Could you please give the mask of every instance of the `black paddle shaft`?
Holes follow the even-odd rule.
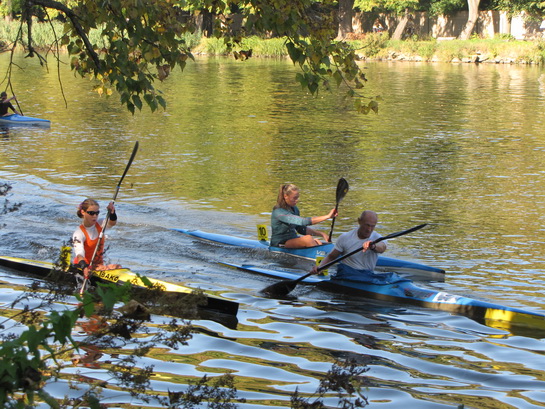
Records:
[[[379,242],[397,237],[413,232],[422,228],[428,224],[422,224],[406,230],[405,231],[393,233],[383,237],[381,237],[373,241],[371,244],[372,245],[378,244]],[[349,257],[363,250],[360,247],[354,250],[337,258],[337,259],[331,261],[318,268],[318,272],[319,271],[326,269],[332,265],[337,263],[348,257]]]
[[[272,294],[278,294],[285,295],[292,291],[298,283],[314,273],[310,272],[294,280],[286,280],[272,285],[262,290],[263,293]],[[428,224],[422,224],[403,231],[390,234],[379,238],[373,241],[370,245],[374,245],[382,241],[401,236],[418,230],[426,226]],[[322,266],[318,267],[318,271],[321,271],[363,250],[360,246],[358,248],[327,263]]]
[[[119,192],[120,187],[136,155],[139,146],[139,142],[137,141],[134,146],[133,151],[124,172],[121,177],[119,182],[117,186],[113,197],[112,202],[115,202]],[[104,219],[101,232],[91,260],[90,266],[92,266],[102,239],[111,215],[109,208],[108,210],[105,219]]]
[[[105,232],[109,220],[111,215],[109,208],[107,213],[102,225],[102,231],[100,232],[98,240],[94,250],[93,255],[90,261],[89,268],[92,267]],[[128,171],[136,155],[139,146],[139,142],[137,141],[133,149],[131,156],[123,174],[122,175],[117,186],[113,197],[112,202],[115,202],[122,182]],[[80,290],[80,295],[84,292],[86,284],[87,284],[88,278],[85,279]]]

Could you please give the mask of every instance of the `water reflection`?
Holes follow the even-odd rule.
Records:
[[[371,207],[381,215],[378,231],[384,234],[428,222],[427,228],[389,243],[389,255],[427,263],[447,269],[446,283],[429,283],[433,288],[526,309],[545,311],[545,302],[541,291],[545,248],[543,237],[544,199],[542,114],[544,101],[541,68],[481,65],[367,63],[370,94],[384,96],[379,115],[358,116],[338,94],[325,92],[312,99],[291,81],[296,69],[283,60],[255,60],[242,64],[229,59],[199,59],[182,74],[176,73],[161,86],[169,103],[167,112],[127,114],[114,98],[97,98],[88,85],[67,74],[62,81],[69,102],[66,109],[54,72],[47,73],[23,59],[26,77],[15,84],[26,114],[51,118],[51,129],[16,128],[0,138],[0,179],[14,185],[8,200],[24,204],[18,211],[0,215],[0,240],[3,253],[26,258],[50,259],[78,222],[73,209],[85,196],[95,197],[103,204],[109,201],[136,140],[141,147],[116,199],[121,223],[109,232],[110,260],[154,277],[213,290],[241,303],[236,327],[209,320],[194,322],[199,330],[187,347],[175,351],[160,345],[142,364],[153,363],[158,371],[152,387],[159,392],[182,387],[189,378],[234,371],[241,396],[248,398],[247,408],[289,406],[289,393],[297,388],[309,394],[337,358],[355,358],[369,366],[367,395],[371,404],[392,407],[451,408],[458,404],[479,408],[544,407],[543,334],[498,328],[444,312],[329,294],[313,289],[299,289],[292,300],[264,299],[258,292],[272,281],[219,267],[216,262],[277,264],[281,261],[258,252],[197,243],[169,228],[196,228],[255,239],[257,223],[268,223],[278,184],[292,180],[303,188],[302,212],[315,215],[334,204],[337,179],[343,175],[351,185],[335,224],[336,234],[351,229],[362,209]],[[0,293],[0,302],[6,306],[21,289],[9,274]],[[115,405],[132,401],[112,386],[106,401]],[[100,368],[85,369],[84,376],[104,379]],[[101,351],[100,363],[108,362],[110,351]],[[67,392],[66,384],[58,382],[58,395]]]
[[[10,126],[0,125],[0,137],[3,139],[9,139],[10,133]]]

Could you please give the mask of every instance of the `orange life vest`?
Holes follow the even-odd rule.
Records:
[[[84,243],[85,257],[85,261],[89,264],[91,264],[92,258],[96,247],[100,238],[102,231],[102,227],[97,223],[95,223],[96,228],[98,233],[98,237],[92,241],[86,229],[83,224],[80,227],[80,228],[84,234],[86,239]],[[104,241],[102,241],[97,251],[94,261],[94,266],[101,264],[103,264],[103,253]]]

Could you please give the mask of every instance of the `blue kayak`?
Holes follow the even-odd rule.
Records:
[[[0,125],[12,125],[35,126],[50,126],[51,123],[50,120],[45,119],[19,115],[17,114],[11,114],[13,115],[0,116]]]
[[[245,248],[251,248],[267,250],[273,253],[279,253],[284,254],[305,260],[307,269],[314,265],[318,257],[325,257],[334,247],[334,243],[329,243],[313,247],[296,249],[292,249],[270,246],[268,241],[247,239],[233,236],[205,232],[198,230],[175,229],[174,230],[198,239],[218,244],[230,245]],[[412,279],[419,280],[423,280],[444,281],[445,271],[442,269],[418,263],[396,259],[379,255],[376,270],[379,271],[394,271],[399,274],[404,275],[409,275]]]
[[[314,285],[321,289],[341,294],[361,296],[374,299],[407,304],[446,311],[466,316],[493,327],[510,330],[512,326],[521,326],[529,328],[545,330],[545,314],[514,308],[422,287],[417,286],[410,280],[398,277],[390,282],[385,278],[383,283],[353,281],[331,279],[330,276],[312,275],[302,280],[300,284]],[[301,275],[290,271],[265,269],[251,265],[239,265],[228,263],[220,263],[220,265],[244,271],[284,280],[294,280],[301,277]],[[388,274],[381,274],[388,278]]]

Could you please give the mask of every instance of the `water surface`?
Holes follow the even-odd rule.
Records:
[[[369,366],[367,396],[372,407],[452,408],[461,403],[472,408],[532,408],[545,406],[545,343],[541,333],[493,327],[445,312],[324,293],[311,287],[298,286],[295,300],[271,300],[258,294],[272,280],[218,267],[218,261],[267,265],[285,262],[254,250],[240,250],[195,242],[170,228],[194,228],[255,239],[257,223],[268,223],[279,185],[291,181],[302,187],[301,211],[308,215],[325,214],[335,203],[335,185],[342,175],[350,182],[350,191],[341,204],[333,237],[352,228],[362,209],[373,209],[379,213],[379,233],[386,234],[428,222],[427,228],[389,242],[389,256],[427,263],[447,270],[447,282],[422,284],[451,292],[545,313],[544,280],[544,187],[542,166],[545,147],[542,113],[545,105],[544,71],[536,67],[402,63],[368,63],[367,94],[383,96],[379,115],[360,116],[340,94],[323,92],[316,97],[305,94],[293,80],[296,69],[285,60],[251,60],[243,63],[225,58],[201,58],[159,85],[169,104],[165,112],[128,114],[115,98],[100,98],[91,91],[92,83],[75,79],[63,65],[63,99],[54,66],[48,72],[21,58],[15,86],[24,114],[51,119],[51,129],[17,127],[2,130],[0,141],[0,182],[12,184],[8,203],[22,203],[21,209],[0,216],[0,254],[50,261],[78,224],[76,205],[87,196],[97,198],[103,206],[111,199],[136,140],[141,147],[116,199],[120,224],[109,232],[109,260],[151,276],[213,290],[241,303],[237,329],[207,320],[194,323],[202,329],[186,347],[149,359],[157,368],[154,390],[174,390],[186,381],[179,377],[234,372],[240,396],[249,399],[243,407],[289,407],[289,393],[297,389],[310,394],[336,359],[355,358]],[[7,286],[0,293],[0,302],[8,303],[19,288]],[[0,279],[14,284],[24,279],[2,269]],[[119,405],[129,398],[111,393],[109,402]],[[86,369],[87,376],[102,377],[100,370]],[[59,384],[57,394],[69,393]]]

